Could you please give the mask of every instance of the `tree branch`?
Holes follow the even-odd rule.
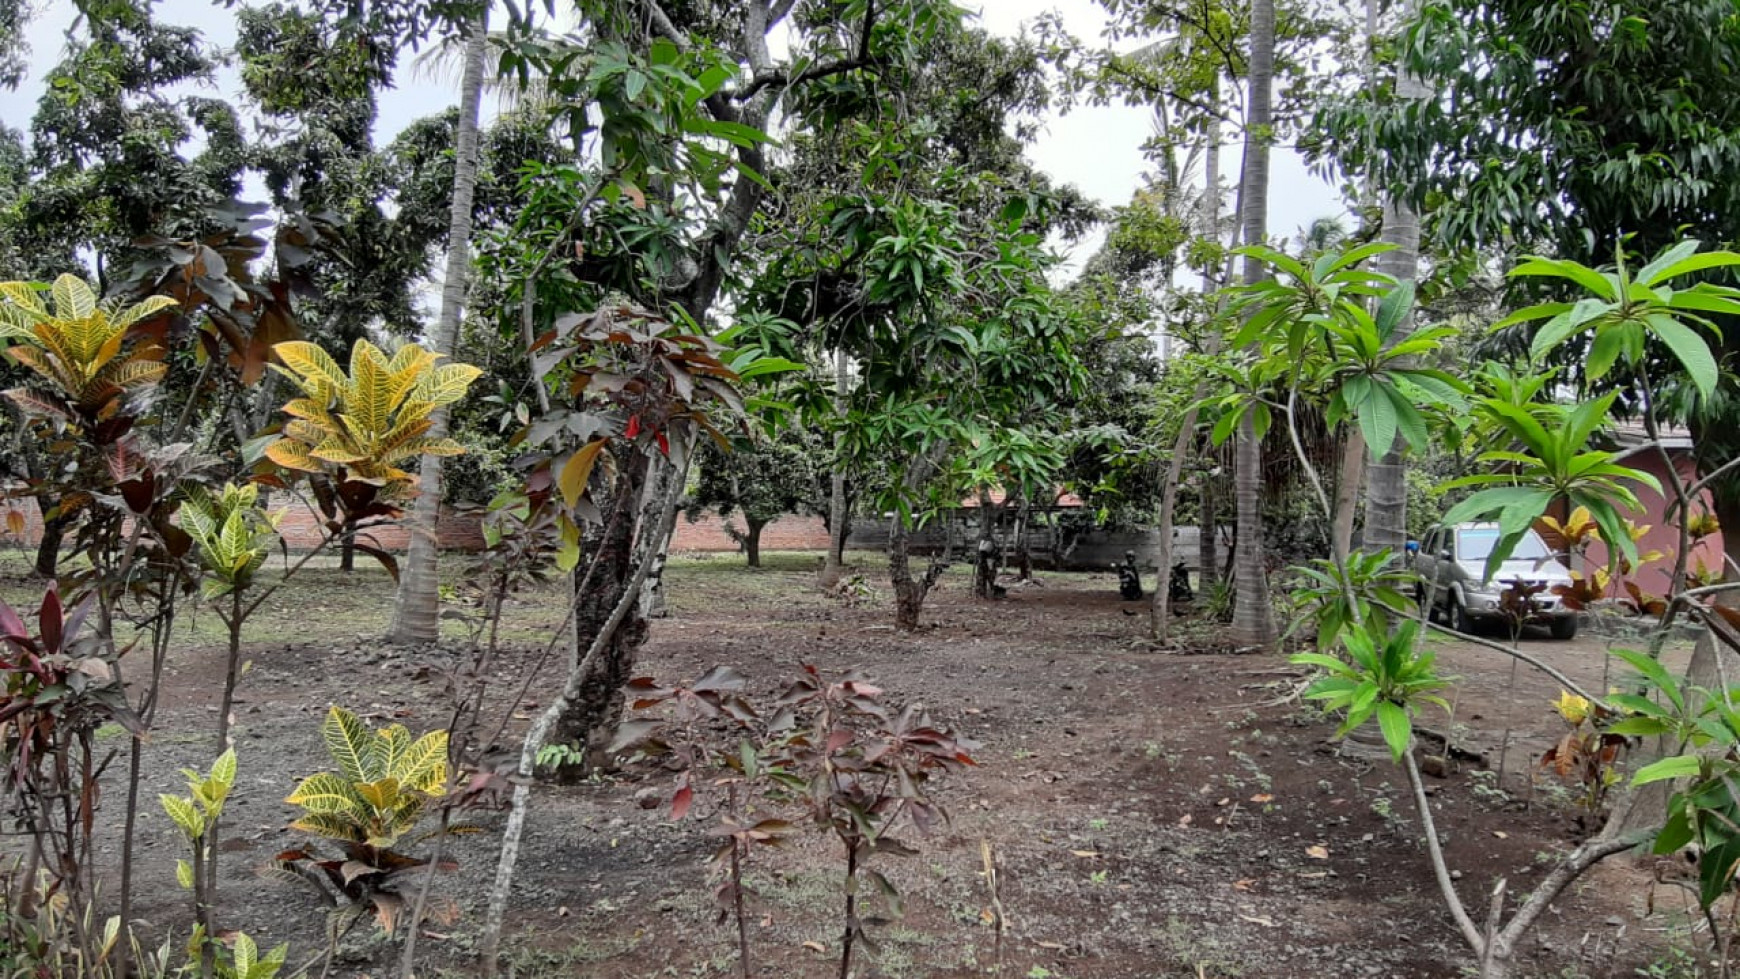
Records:
[[[774,70],[769,66],[764,70],[757,70],[748,86],[730,96],[734,102],[745,102],[770,86],[778,85],[786,88],[872,66],[878,62],[871,56],[870,43],[876,15],[874,0],[868,3],[860,35],[858,51],[853,57],[838,59],[814,66],[788,79],[785,72]],[[768,17],[769,26],[781,20],[793,5],[788,1]]]

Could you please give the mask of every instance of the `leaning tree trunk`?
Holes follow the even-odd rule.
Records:
[[[1234,642],[1246,646],[1270,646],[1276,639],[1265,568],[1260,499],[1262,480],[1261,446],[1248,413],[1237,429],[1235,491],[1238,543],[1235,555],[1235,609],[1231,632]],[[1269,130],[1272,124],[1272,90],[1275,48],[1275,0],[1253,0],[1251,7],[1251,40],[1242,187],[1244,210],[1244,242],[1255,245],[1265,240],[1269,173]],[[1270,275],[1263,263],[1252,255],[1245,256],[1244,279],[1249,284],[1261,283]]]
[[[1398,435],[1392,445],[1368,447],[1373,456],[1369,467],[1364,542],[1367,550],[1375,552],[1387,549],[1400,560],[1406,540],[1406,486],[1405,441]],[[1383,215],[1382,240],[1397,247],[1377,257],[1376,268],[1400,282],[1413,282],[1417,278],[1421,222],[1406,199],[1395,193],[1386,194]],[[1398,64],[1395,94],[1404,106],[1419,103],[1431,95],[1423,80]],[[1412,333],[1414,318],[1410,309],[1388,342],[1393,346]],[[1403,0],[1398,13],[1404,25],[1412,22],[1418,12],[1418,0]]]
[[[1170,599],[1170,578],[1174,557],[1174,520],[1178,488],[1185,457],[1194,439],[1198,410],[1194,405],[1205,393],[1204,386],[1199,384],[1192,406],[1183,418],[1163,484],[1158,532],[1158,572],[1150,609],[1150,637],[1157,641],[1166,641],[1171,616]],[[1201,579],[1205,584],[1208,579],[1206,575]]]
[[[1351,551],[1354,526],[1360,497],[1359,489],[1363,479],[1367,451],[1363,435],[1357,427],[1350,426],[1344,445],[1341,467],[1337,482],[1332,525],[1332,549],[1337,563],[1344,566]]]
[[[649,487],[650,461],[646,454],[632,450],[619,466],[611,491],[611,505],[627,507],[637,518],[608,522],[594,545],[593,558],[570,573],[570,587],[577,590],[584,581],[586,591],[571,594],[575,607],[569,663],[584,674],[575,696],[568,698],[567,708],[557,715],[550,737],[553,743],[577,745],[584,749],[584,762],[558,774],[566,776],[583,775],[608,763],[604,751],[620,719],[623,704],[622,691],[631,676],[639,647],[643,644],[648,630],[638,598],[622,618],[591,665],[584,662],[591,645],[602,633],[635,576],[639,557],[650,563],[657,560],[658,542],[646,539],[666,489],[662,479],[656,487]],[[637,555],[637,538],[648,553]]]
[[[483,976],[497,975],[500,938],[525,824],[531,781],[539,750],[553,737],[584,744],[589,756],[600,756],[622,712],[622,687],[632,672],[635,654],[645,634],[645,623],[638,616],[640,590],[663,541],[672,533],[685,472],[664,467],[660,492],[645,495],[649,459],[634,451],[619,471],[612,502],[631,509],[634,519],[610,521],[594,552],[594,563],[601,561],[588,581],[583,572],[574,582],[588,585],[576,598],[575,621],[584,616],[585,625],[571,629],[570,668],[560,695],[534,720],[522,744],[510,811],[485,918],[482,946]],[[617,596],[614,603],[606,606],[602,599],[607,593]]]
[[[448,251],[440,309],[430,341],[434,352],[449,357],[454,352],[470,270],[470,243],[478,164],[478,128],[488,37],[488,4],[481,6],[467,38],[456,136],[454,180],[449,225]],[[409,549],[403,564],[389,637],[397,642],[430,642],[439,635],[439,586],[437,520],[442,498],[442,462],[438,456],[421,457],[418,492],[408,521]],[[444,406],[433,411],[427,438],[445,437],[449,414]]]
[[[1150,637],[1158,641],[1166,640],[1170,623],[1171,569],[1175,561],[1173,544],[1176,504],[1185,458],[1194,442],[1199,411],[1196,405],[1207,394],[1207,385],[1199,383],[1175,440],[1163,487],[1158,534],[1159,546],[1157,578],[1150,611]],[[1221,128],[1218,116],[1211,114],[1205,133],[1204,170],[1204,193],[1200,217],[1202,234],[1219,244],[1221,213],[1220,192]],[[1206,489],[1199,496],[1199,548],[1200,582],[1204,587],[1213,575],[1215,565],[1208,493]],[[1214,264],[1204,265],[1201,287],[1204,296],[1217,291]],[[1219,109],[1219,75],[1211,86],[1211,108]]]

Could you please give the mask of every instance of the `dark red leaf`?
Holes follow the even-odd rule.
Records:
[[[687,815],[693,800],[693,792],[691,788],[685,785],[677,790],[672,799],[671,820],[680,821]]]
[[[51,654],[60,651],[62,647],[64,611],[57,588],[51,587],[45,594],[39,612],[39,622],[40,634],[44,651]]]

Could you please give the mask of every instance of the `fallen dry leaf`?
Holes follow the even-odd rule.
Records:
[[[1493,835],[1497,838],[1502,839],[1508,839],[1508,834],[1503,831],[1493,831]]]
[[[1229,797],[1222,797],[1216,804],[1217,807],[1223,807],[1229,804],[1231,801]]]
[[[1178,824],[1180,826],[1187,826],[1191,824],[1193,820],[1192,814],[1186,814],[1179,819]]]
[[[1319,845],[1314,845],[1306,848],[1305,854],[1310,858],[1320,860],[1329,860],[1329,851],[1327,847]]]
[[[1036,945],[1041,948],[1049,950],[1061,950],[1065,948],[1064,944],[1050,941],[1037,941]]]
[[[1242,920],[1267,927],[1274,927],[1274,922],[1267,917],[1255,916],[1240,914],[1239,916]]]
[[[1327,877],[1327,872],[1321,871],[1319,872],[1311,872],[1298,875],[1301,879],[1321,879]]]
[[[801,947],[820,953],[826,953],[826,946],[817,941],[812,940],[803,942]]]
[[[1072,855],[1082,858],[1094,858],[1099,856],[1098,851],[1086,850],[1071,850]]]
[[[1260,793],[1251,797],[1249,801],[1256,804],[1265,804],[1273,801],[1274,795],[1266,793]]]
[[[1249,891],[1256,881],[1253,879],[1242,879],[1237,881],[1232,885],[1235,890],[1244,891]]]

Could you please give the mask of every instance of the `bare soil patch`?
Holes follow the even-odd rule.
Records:
[[[802,664],[867,671],[899,702],[923,701],[935,716],[981,744],[978,769],[947,780],[941,794],[953,820],[912,858],[880,864],[907,895],[906,917],[880,929],[879,949],[856,970],[862,979],[983,975],[1116,979],[1141,977],[1459,976],[1468,958],[1439,899],[1398,767],[1338,752],[1330,722],[1287,696],[1297,681],[1283,656],[1220,654],[1213,624],[1191,623],[1184,649],[1160,651],[1143,642],[1146,607],[1120,602],[1112,575],[1051,575],[997,603],[974,601],[965,575],[946,577],[916,635],[895,634],[888,592],[848,607],[812,589],[813,558],[794,556],[753,572],[727,558],[673,563],[667,578],[673,617],[655,623],[640,671],[668,681],[693,677],[716,663],[736,666],[759,694],[774,692]],[[326,767],[316,728],[329,703],[421,730],[445,722],[444,676],[460,644],[410,651],[379,644],[390,592],[376,571],[314,572],[256,625],[239,703],[241,777],[230,813],[222,924],[293,944],[293,961],[322,946],[323,911],[302,892],[255,876],[276,852],[299,841],[282,800],[298,777]],[[706,806],[678,825],[634,802],[637,791],[669,786],[669,772],[636,767],[580,786],[538,786],[514,892],[511,945],[516,976],[729,976],[735,967],[731,932],[713,919]],[[1562,729],[1550,706],[1558,687],[1524,668],[1512,690],[1507,657],[1456,643],[1442,649],[1446,671],[1460,676],[1455,718],[1434,718],[1462,745],[1506,762],[1504,777],[1462,763],[1430,787],[1463,895],[1474,905],[1500,875],[1521,893],[1585,832],[1587,819],[1545,775],[1531,788],[1534,763]],[[1652,867],[1621,856],[1588,875],[1554,908],[1522,953],[1522,976],[1625,976],[1654,960],[1686,921],[1681,893],[1652,882]],[[843,866],[829,841],[812,835],[788,849],[756,853],[750,902],[759,977],[831,976],[837,947]],[[209,763],[223,650],[210,622],[195,621],[173,656],[169,695],[150,748],[146,798],[182,788],[177,768]],[[470,975],[497,839],[488,833],[457,844],[458,870],[439,885],[465,912],[424,939],[422,975]],[[145,811],[141,916],[155,928],[185,924],[185,900],[172,883],[178,846],[156,808]],[[533,596],[512,608],[506,632],[514,645],[493,688],[503,694],[524,684],[561,612],[554,596]],[[1568,644],[1525,636],[1525,647],[1594,687],[1604,683],[1604,642],[1586,636]],[[396,957],[384,939],[352,935],[333,975],[382,976]],[[982,852],[991,847],[1010,929],[1000,945],[988,921]],[[535,702],[559,674],[557,656],[531,682]],[[30,590],[14,579],[0,584],[9,601]],[[879,583],[874,556],[861,555],[867,579]],[[531,710],[522,710],[504,742],[511,743]]]

